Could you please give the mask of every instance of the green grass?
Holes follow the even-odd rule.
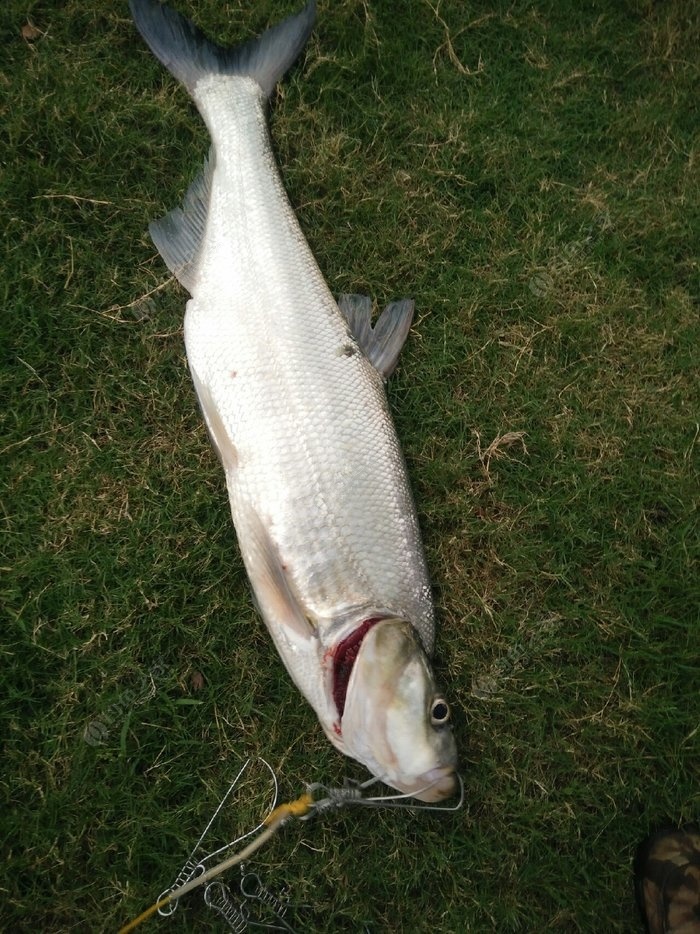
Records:
[[[269,884],[285,882],[309,909],[303,929],[315,932],[637,931],[629,865],[638,840],[667,817],[677,822],[699,816],[698,539],[698,240],[697,7],[689,2],[442,3],[321,2],[307,57],[280,89],[270,120],[283,174],[306,234],[333,291],[368,291],[380,301],[415,295],[418,318],[388,392],[415,489],[435,591],[439,628],[436,668],[454,705],[467,804],[459,815],[349,810],[285,829],[255,864]],[[185,295],[170,278],[147,237],[147,222],[176,203],[209,146],[193,106],[138,39],[124,4],[9,0],[0,14],[3,238],[3,502],[2,835],[6,858],[0,910],[3,931],[111,931],[148,905],[174,877],[239,763],[262,754],[279,770],[282,798],[297,796],[306,781],[364,777],[361,768],[333,752],[284,670],[251,604],[219,469],[202,426],[185,365],[181,328]],[[178,6],[227,43],[263,27],[294,8],[281,2],[221,4],[206,0]],[[223,930],[197,895],[179,910],[170,930]],[[255,799],[225,817],[223,836],[259,820]],[[100,746],[85,742],[84,730],[97,720],[107,728]],[[29,21],[42,32],[28,42],[19,31]]]

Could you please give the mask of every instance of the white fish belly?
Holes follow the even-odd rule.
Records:
[[[413,623],[429,653],[434,645],[432,603],[414,506],[380,376],[359,348],[324,281],[286,198],[269,144],[262,93],[250,78],[218,78],[198,84],[195,97],[211,131],[215,160],[207,225],[185,322],[187,356],[212,435],[224,433],[226,451],[220,451],[225,468],[233,518],[241,540],[246,534],[246,517],[252,509],[269,534],[297,600],[321,634],[335,621],[384,609]]]

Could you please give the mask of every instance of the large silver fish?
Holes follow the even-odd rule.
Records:
[[[428,660],[435,641],[430,590],[413,500],[383,387],[408,332],[413,311],[410,300],[390,304],[372,328],[370,299],[345,295],[337,304],[324,280],[289,203],[275,163],[266,122],[266,100],[276,84],[304,47],[316,17],[313,3],[254,40],[228,50],[212,44],[188,19],[152,0],[130,0],[134,21],[153,52],[188,89],[212,136],[210,159],[178,208],[150,225],[151,235],[167,266],[192,296],[186,307],[185,338],[189,367],[209,433],[225,471],[233,521],[259,609],[290,675],[316,712],[330,742],[394,788],[425,801],[441,800],[454,792],[456,755],[448,705],[436,688]]]

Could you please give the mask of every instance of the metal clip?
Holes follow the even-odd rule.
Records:
[[[260,757],[258,760],[247,759],[223,796],[190,854],[178,874],[174,883],[161,894],[161,898],[181,887],[192,879],[206,871],[209,864],[247,838],[255,834],[263,828],[265,820],[277,804],[278,786],[276,774],[268,762]],[[216,819],[232,793],[239,784],[253,761],[260,761],[269,772],[272,780],[273,794],[271,803],[262,820],[256,827],[217,849],[207,853],[203,843]],[[172,915],[177,908],[178,900],[177,898],[162,908],[158,909],[158,914],[164,917]],[[218,898],[221,893],[216,891],[210,898]]]
[[[332,788],[320,783],[307,784],[307,792],[315,796],[318,792],[324,795],[314,800],[310,813],[299,819],[308,820],[318,811],[332,810],[351,805],[390,808],[401,808],[414,810],[455,812],[463,808],[465,796],[463,778],[457,774],[460,790],[459,799],[455,805],[436,805],[418,802],[411,794],[402,793],[367,797],[365,791],[381,780],[374,777],[364,782],[346,778],[343,786],[339,788]],[[429,785],[420,791],[428,790]]]
[[[246,905],[236,905],[230,898],[230,891],[224,883],[217,880],[206,885],[204,892],[204,901],[209,907],[221,915],[235,934],[244,934],[248,929],[249,917]]]
[[[289,900],[283,900],[268,889],[263,883],[259,875],[254,872],[246,872],[242,866],[242,876],[240,882],[241,894],[247,899],[256,901],[268,910],[276,918],[276,922],[268,925],[260,925],[272,929],[288,931],[294,934],[294,930],[285,918],[290,906]],[[260,924],[260,922],[251,922],[255,924]]]

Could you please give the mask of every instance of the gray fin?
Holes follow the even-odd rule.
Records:
[[[346,319],[353,336],[364,353],[368,356],[367,348],[371,342],[372,329],[371,331],[372,301],[368,296],[353,294],[340,294],[337,301],[338,307]]]
[[[234,443],[229,434],[218,410],[214,403],[209,387],[203,383],[194,369],[190,365],[190,373],[204,419],[212,444],[227,475],[238,465],[238,454]]]
[[[315,631],[291,589],[277,550],[261,519],[251,506],[247,511],[243,520],[245,528],[238,537],[247,570],[261,614],[275,637],[271,623],[283,628],[288,638],[308,640],[315,636]]]
[[[384,379],[388,378],[395,369],[399,355],[411,326],[415,305],[413,300],[405,299],[388,304],[379,317],[374,327],[371,326],[372,303],[370,297],[354,294],[341,294],[338,299],[338,306],[345,317],[354,337],[366,356]]]
[[[149,223],[149,232],[155,245],[168,268],[183,286],[192,294],[195,278],[199,251],[204,238],[214,167],[213,151],[211,152],[201,172],[190,185],[184,197],[182,207],[177,207],[162,217]]]
[[[224,48],[207,39],[203,32],[189,20],[170,8],[154,0],[128,0],[135,25],[154,54],[188,90],[192,94],[197,83],[201,78],[214,74],[248,76],[253,78],[268,96],[276,84],[296,59],[305,45],[315,20],[315,0],[311,0],[299,13],[291,16],[266,31],[260,37],[230,48]]]

